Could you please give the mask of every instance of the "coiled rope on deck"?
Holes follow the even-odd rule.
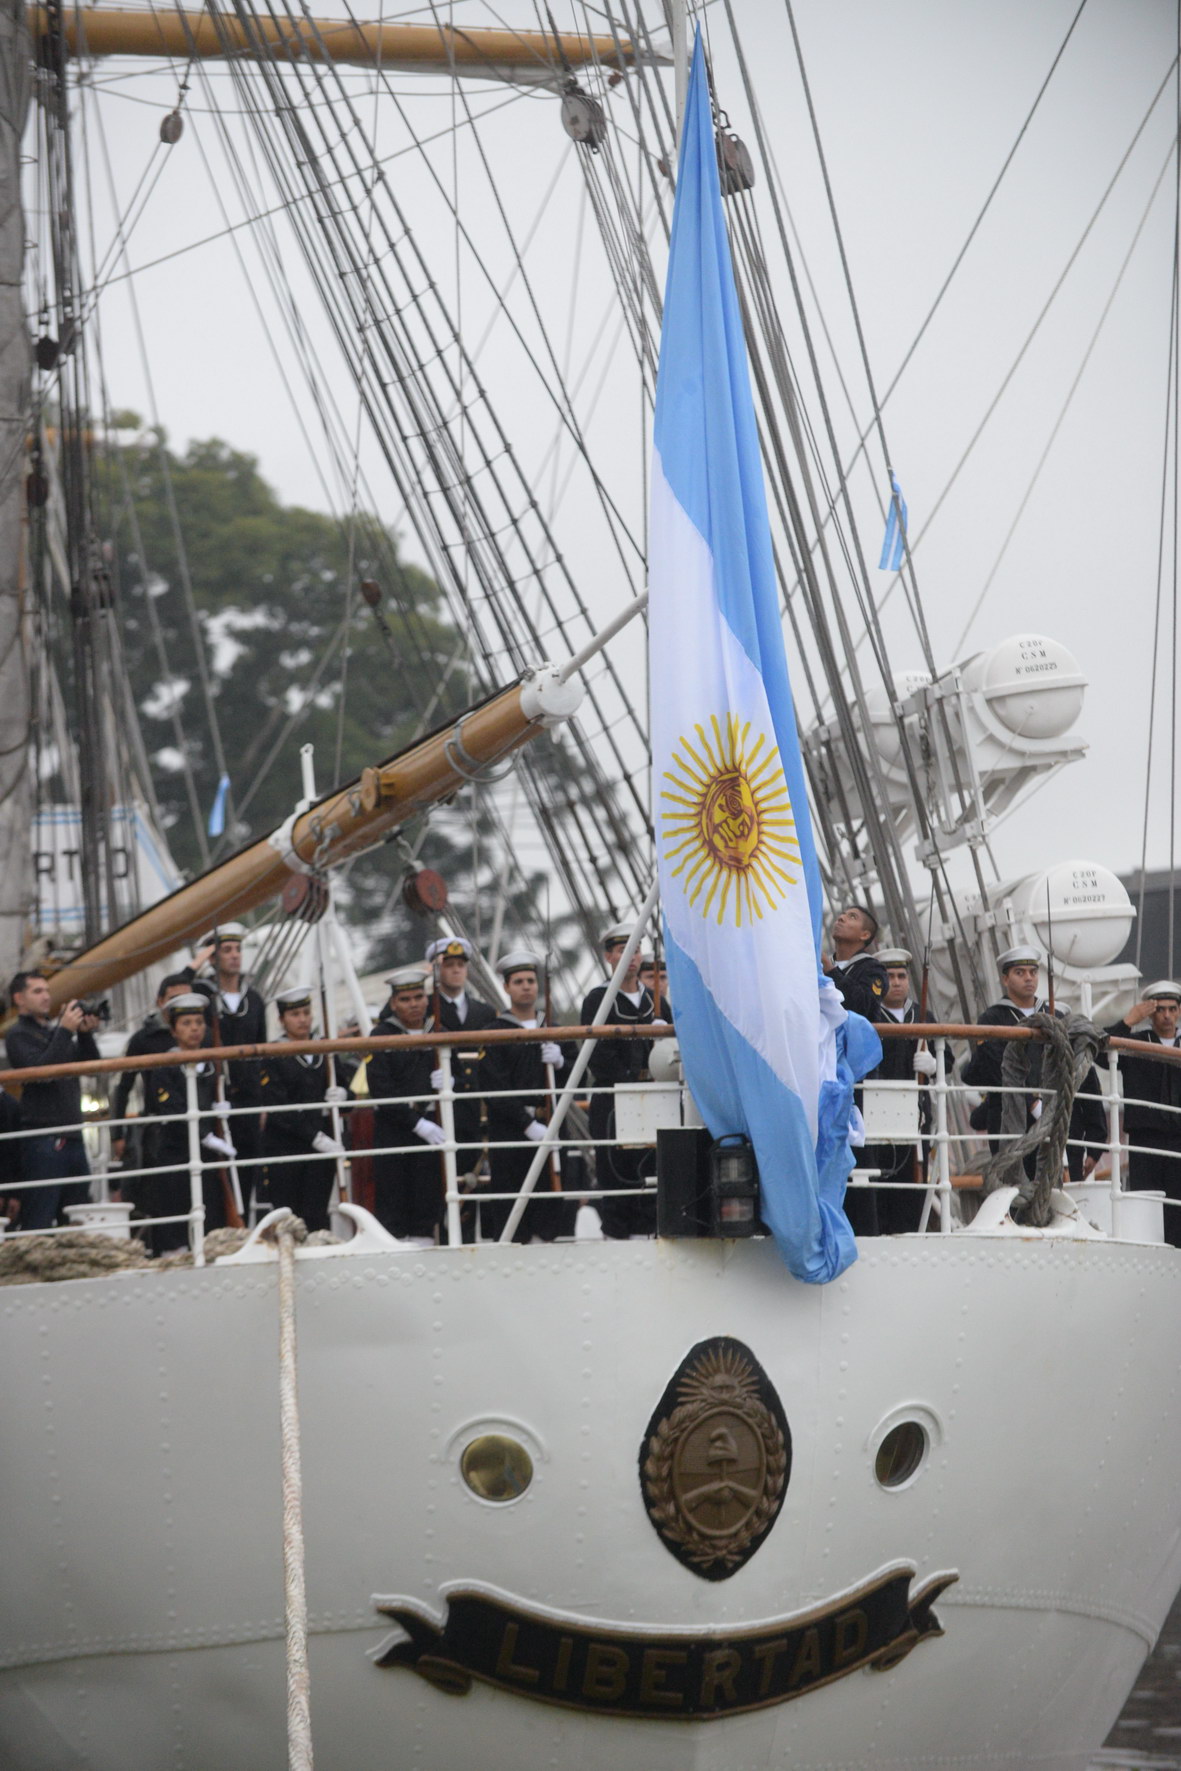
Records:
[[[1104,1036],[1088,1018],[1074,1013],[1063,1018],[1042,1012],[1029,1016],[1025,1024],[1046,1034],[1044,1048],[1027,1041],[1006,1041],[1000,1078],[1006,1090],[1027,1090],[1035,1051],[1043,1053],[1039,1091],[1046,1110],[1027,1128],[1027,1094],[1009,1091],[1002,1095],[1001,1148],[982,1170],[984,1196],[1003,1186],[1016,1186],[1019,1191],[1009,1214],[1019,1221],[1041,1229],[1051,1221],[1051,1192],[1060,1185],[1074,1101],[1078,1089],[1104,1043]],[[1038,1154],[1032,1179],[1025,1173],[1024,1159],[1035,1150]]]

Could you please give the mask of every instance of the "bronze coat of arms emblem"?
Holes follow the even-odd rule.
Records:
[[[777,1393],[753,1354],[739,1340],[716,1337],[693,1346],[669,1383],[649,1423],[639,1458],[641,1486],[649,1516],[666,1547],[691,1571],[707,1580],[727,1579],[749,1560],[773,1526],[783,1502],[791,1467],[790,1429]]]

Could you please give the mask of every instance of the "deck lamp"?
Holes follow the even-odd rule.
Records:
[[[758,1168],[750,1140],[742,1134],[729,1134],[714,1142],[710,1154],[710,1215],[712,1236],[722,1238],[751,1237],[760,1231]]]

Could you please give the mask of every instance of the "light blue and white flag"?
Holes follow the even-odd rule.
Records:
[[[721,203],[707,77],[699,33],[689,82],[679,166],[656,401],[649,565],[653,804],[671,991],[687,1082],[714,1137],[745,1132],[754,1146],[760,1170],[763,1214],[792,1272],[804,1280],[826,1282],[855,1260],[855,1241],[841,1207],[852,1158],[848,1143],[853,1082],[881,1059],[881,1044],[869,1023],[847,1013],[819,965],[821,891],[785,659],[763,479],[742,327]]]
[[[905,543],[907,531],[908,511],[897,479],[891,470],[890,474],[891,498],[879,564],[879,569],[897,571],[901,568],[905,552]]]
[[[224,772],[220,777],[214,801],[210,811],[207,829],[207,834],[215,839],[224,833],[227,802],[230,785],[230,776]]]

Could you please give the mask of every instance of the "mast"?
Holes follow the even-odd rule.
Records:
[[[137,56],[164,58],[221,58],[238,54],[257,56],[260,50],[354,65],[379,66],[388,71],[435,72],[545,84],[561,77],[563,63],[575,67],[602,64],[619,70],[632,65],[636,58],[631,45],[613,36],[564,35],[556,39],[538,32],[491,29],[461,30],[442,23],[426,25],[357,22],[335,18],[283,21],[276,17],[258,22],[249,30],[234,15],[199,11],[138,11],[72,7],[63,25],[65,45],[70,54]],[[54,30],[54,0],[50,4],[29,7],[29,29],[36,38]]]
[[[20,146],[28,99],[29,42],[21,0],[4,0],[0,7],[0,398],[0,666],[0,855],[0,968],[5,978],[20,964],[31,893],[30,827],[32,800],[28,755],[30,692],[25,628],[23,534],[24,442],[28,417],[29,353],[21,287],[25,225],[20,201]]]

